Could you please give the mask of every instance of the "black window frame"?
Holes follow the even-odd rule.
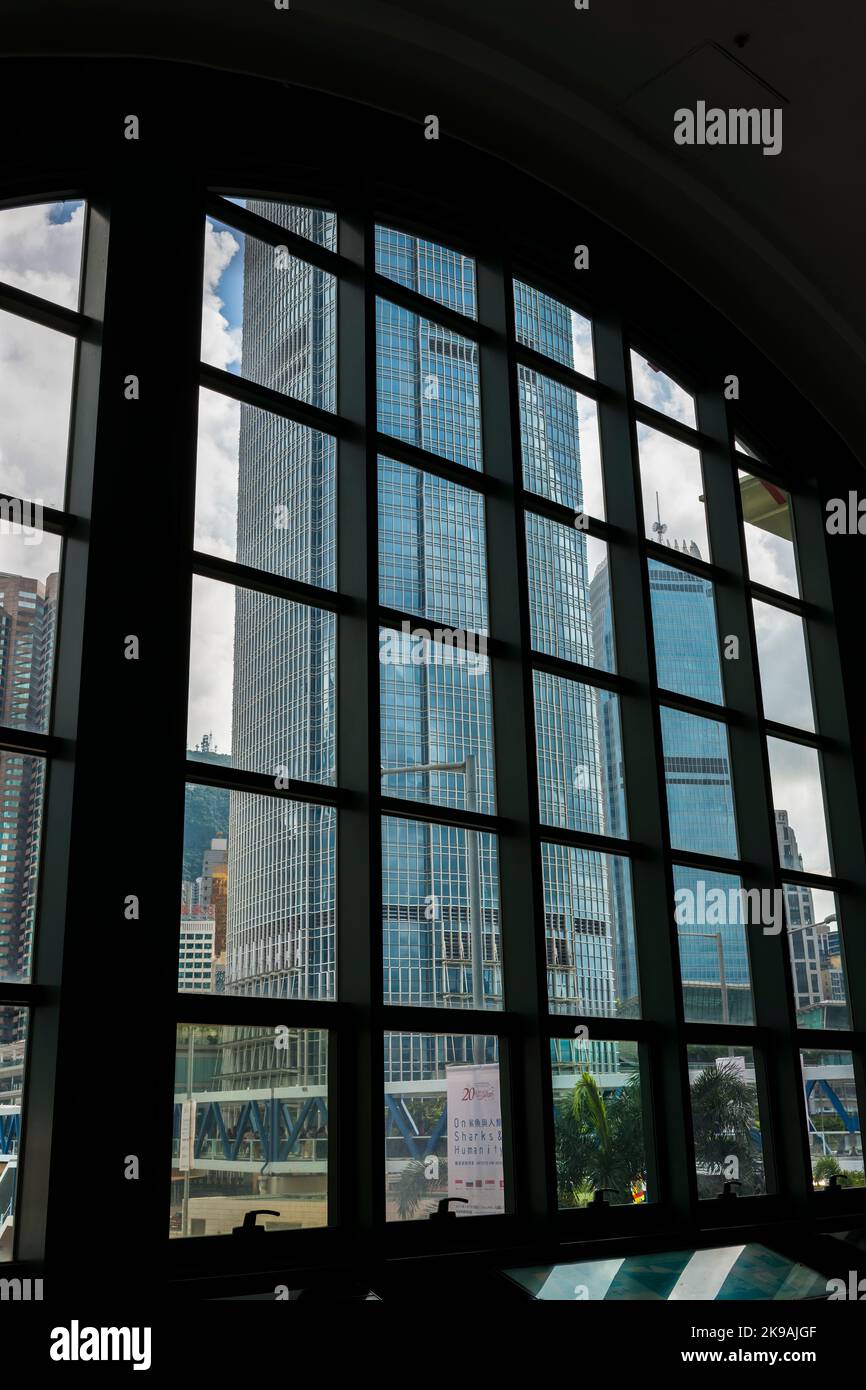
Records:
[[[189,1287],[218,1274],[310,1269],[444,1251],[551,1247],[592,1239],[700,1238],[732,1228],[774,1229],[796,1220],[839,1225],[866,1212],[866,1193],[813,1193],[797,1054],[800,1045],[852,1051],[861,1116],[865,1100],[866,934],[860,820],[834,615],[832,554],[822,539],[829,457],[850,473],[850,458],[813,409],[726,322],[669,273],[576,205],[445,135],[428,143],[422,127],[337,100],[245,80],[132,65],[133,88],[122,107],[142,112],[142,139],[125,144],[113,92],[87,95],[63,132],[37,120],[25,140],[27,176],[11,170],[0,188],[10,201],[46,201],[76,187],[89,205],[67,513],[45,517],[65,538],[53,732],[45,738],[1,732],[0,744],[51,754],[34,984],[0,986],[0,1000],[31,1008],[16,1269],[41,1268],[45,1253],[71,1267],[140,1239],[149,1264]],[[647,562],[671,554],[643,538],[636,433],[639,421],[701,448],[713,561],[675,560],[714,582],[719,634],[740,633],[746,660],[723,663],[723,708],[665,692],[662,703],[721,719],[730,737],[740,858],[717,863],[759,889],[793,881],[837,892],[847,965],[851,1029],[795,1030],[787,937],[749,935],[755,1025],[732,1028],[732,1040],[755,1046],[770,1193],[722,1207],[696,1200],[685,1045],[724,1037],[724,1025],[684,1023],[673,909],[672,863],[708,862],[669,848]],[[378,775],[378,624],[413,616],[378,607],[376,500],[379,453],[479,491],[485,499],[497,782],[497,815],[480,815],[383,796]],[[176,1021],[310,1026],[329,1030],[329,1228],[271,1235],[253,1251],[230,1237],[169,1241],[167,1218]],[[369,932],[338,930],[338,1000],[322,1002],[177,995],[176,958],[183,801],[187,780],[338,807],[337,904],[369,902]],[[338,614],[338,787],[294,783],[279,793],[270,778],[186,760],[189,598],[194,570],[329,608]],[[248,572],[192,550],[198,386],[206,385],[337,435],[337,591]],[[496,1033],[501,1039],[508,1213],[440,1229],[433,1223],[385,1224],[381,1114],[382,1036],[391,1029]],[[381,1003],[380,816],[386,814],[488,829],[498,834],[506,1008],[493,1014]],[[572,386],[597,402],[606,492],[605,520],[589,519],[587,531],[607,543],[615,610],[616,674],[574,665],[530,651],[523,532],[526,509],[573,525],[574,513],[523,489],[516,379],[518,362]],[[335,417],[198,363],[204,217],[214,214],[338,273],[338,409]],[[648,1205],[571,1213],[556,1210],[549,1038],[572,1036],[581,1021],[594,1037],[639,1043],[650,1181],[659,1196]],[[541,840],[603,848],[630,856],[643,1018],[586,1018],[548,1013],[540,851]],[[379,293],[479,343],[484,471],[476,473],[375,431],[375,297]],[[535,794],[532,669],[551,669],[619,693],[630,839],[608,841],[540,825]],[[803,598],[773,597],[805,620],[818,735],[767,724],[762,715],[751,601],[736,477],[737,464],[790,492]],[[138,1029],[130,1055],[99,1060],[106,1093],[120,1096],[135,1076],[139,1100],[121,1110],[111,1151],[96,1160],[94,1202],[120,1208],[87,1256],[75,1255],[74,1178],[60,1166],[62,1128],[75,1113],[76,1054],[100,1056],[106,1030]],[[770,731],[821,750],[834,877],[779,870],[765,741]],[[374,223],[410,231],[476,257],[478,317],[474,322],[374,273]],[[513,341],[512,277],[544,290],[593,320],[596,376],[591,380]],[[219,200],[219,194],[284,198],[338,212],[336,254]],[[697,398],[697,431],[631,400],[628,347],[650,354]],[[122,927],[125,895],[140,892],[141,919],[108,960],[94,960],[92,915]],[[201,102],[248,97],[233,120],[221,114],[193,146],[175,135],[195,123]],[[131,728],[130,783],[118,800],[113,751]],[[280,136],[285,126],[316,132],[312,149],[293,162]],[[152,265],[148,240],[158,213],[172,253]],[[173,331],[140,314],[150,294],[162,296]],[[724,377],[738,373],[743,413],[723,400]],[[141,662],[122,659],[124,634],[141,634]],[[151,983],[141,999],[126,996],[145,959]],[[734,452],[734,433],[757,444],[764,462]],[[590,245],[591,270],[572,269],[574,244]],[[124,400],[126,373],[140,374],[141,401]],[[123,1177],[128,1154],[140,1158],[138,1182]],[[103,852],[108,864],[94,893],[93,866]],[[158,487],[142,502],[142,477]]]

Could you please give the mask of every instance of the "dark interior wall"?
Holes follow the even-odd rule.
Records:
[[[851,1],[816,12],[809,0],[699,1],[593,0],[581,11],[569,0],[489,0],[471,5],[449,0],[290,0],[279,11],[272,1],[137,0],[121,5],[101,0],[58,6],[43,0],[12,0],[4,7],[3,52],[10,55],[92,55],[160,58],[252,74],[343,95],[419,121],[436,112],[445,132],[504,158],[560,190],[638,242],[724,312],[814,401],[862,460],[866,405],[860,383],[866,358],[866,289],[860,243],[865,209],[862,177],[861,58],[866,38],[866,11]],[[672,111],[701,98],[723,106],[779,107],[785,115],[782,154],[765,159],[757,149],[685,149],[672,143]]]

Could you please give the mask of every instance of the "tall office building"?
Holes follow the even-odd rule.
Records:
[[[426,622],[432,639],[422,644],[404,633],[383,631],[380,670],[383,788],[390,795],[489,812],[496,810],[490,674],[483,651],[436,640],[435,628],[486,634],[488,627],[483,499],[471,490],[382,456],[379,461],[379,569],[381,602]],[[331,998],[335,989],[334,820],[330,811],[233,793],[228,841],[230,894],[226,982],[231,992]],[[389,1003],[472,1005],[471,947],[473,901],[480,915],[485,1003],[501,1000],[498,870],[494,837],[478,834],[476,880],[469,834],[461,829],[391,817],[384,821],[382,875],[384,997]],[[247,590],[237,590],[233,754],[240,763],[314,780],[333,780],[333,619],[329,615]],[[241,407],[237,561],[325,586],[334,583],[334,456],[331,442],[303,427]],[[383,298],[377,304],[378,429],[472,469],[482,468],[477,349],[470,340]],[[244,268],[243,375],[327,409],[335,407],[333,283],[325,273],[296,261],[280,266],[271,247],[247,240]],[[548,930],[551,994],[559,1007],[609,1014],[613,1001],[611,910],[603,855],[587,855],[579,871],[552,846],[548,868]],[[536,718],[546,751],[540,763],[540,791],[555,824],[561,811],[589,830],[605,830],[596,700],[581,687],[544,677],[536,685]],[[574,660],[594,663],[585,536],[532,517],[529,540],[536,621],[552,644],[566,635]],[[574,395],[528,371],[521,373],[521,434],[528,485],[548,494],[554,485],[581,505],[579,420]],[[468,258],[402,233],[377,228],[376,255],[379,272],[455,310],[474,313],[474,266]],[[572,315],[546,297],[521,287],[516,303],[522,334],[567,361],[572,347]],[[437,1041],[401,1035],[391,1040],[393,1076],[419,1075],[432,1063]],[[333,235],[325,214],[250,201],[248,207],[322,242]],[[274,527],[274,508],[283,505],[290,525]],[[589,768],[589,786],[578,786],[574,769]]]
[[[44,786],[44,760],[7,751],[0,754],[0,933],[0,975],[8,979],[24,979],[29,976],[33,943]],[[52,572],[45,582],[12,574],[0,574],[0,722],[9,727],[44,732],[48,729],[59,575]],[[14,1037],[0,1032],[0,1042],[12,1042]],[[4,1018],[13,1019],[16,1011],[4,1011]]]
[[[329,999],[335,992],[335,815],[331,809],[232,792],[228,840],[229,901],[225,985],[231,993]],[[232,755],[238,764],[309,781],[335,780],[334,693],[335,625],[333,615],[311,606],[287,602],[250,589],[236,589]],[[308,428],[245,405],[241,407],[237,534],[237,562],[320,586],[333,587],[335,576],[335,455],[333,441]],[[269,245],[247,238],[244,263],[243,372],[248,378],[329,411],[336,407],[334,278],[290,257],[286,264]],[[324,245],[333,243],[333,214],[252,201],[247,206]]]

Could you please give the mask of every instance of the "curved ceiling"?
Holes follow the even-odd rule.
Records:
[[[6,0],[3,47],[6,56],[130,55],[204,64],[331,91],[416,119],[436,113],[443,131],[507,159],[585,205],[669,266],[735,323],[825,415],[861,461],[866,461],[866,399],[861,386],[866,358],[866,300],[862,251],[864,123],[860,102],[866,11],[849,4],[817,12],[810,0],[762,0],[760,5],[715,0],[590,0],[579,10],[573,0],[475,0],[298,0],[233,1],[81,0],[65,8],[44,0]],[[782,108],[783,149],[773,158],[754,147],[682,147],[673,142],[673,111],[703,99],[709,106]]]

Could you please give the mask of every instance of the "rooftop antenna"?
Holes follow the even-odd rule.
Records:
[[[660,516],[659,495],[656,491],[657,519],[652,525],[653,532],[657,533],[659,543],[663,544],[663,537],[667,529],[666,524],[661,523]]]

